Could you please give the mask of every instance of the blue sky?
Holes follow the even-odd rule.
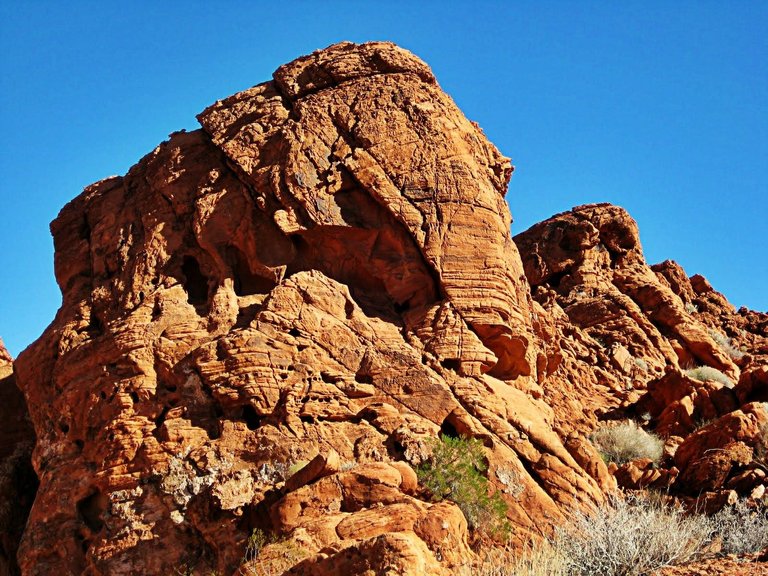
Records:
[[[679,261],[689,274],[702,273],[736,305],[768,311],[768,185],[768,2],[416,2],[8,2],[0,6],[0,335],[14,356],[35,339],[53,319],[61,300],[53,275],[52,240],[47,226],[63,205],[89,183],[113,174],[121,174],[175,130],[197,128],[195,115],[212,102],[270,78],[278,65],[338,41],[391,40],[409,49],[431,65],[441,85],[516,166],[508,196],[516,233],[551,215],[583,203],[606,201],[624,206],[638,222],[647,259],[652,263],[669,258]]]

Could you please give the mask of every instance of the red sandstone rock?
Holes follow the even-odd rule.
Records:
[[[55,322],[17,361],[17,374],[39,437],[32,459],[41,482],[19,553],[24,573],[159,574],[182,566],[194,572],[236,570],[252,528],[280,535],[300,551],[294,557],[277,543],[264,548],[264,560],[290,557],[297,574],[349,574],[389,566],[398,573],[448,573],[470,555],[465,524],[456,505],[421,501],[412,468],[427,456],[429,443],[441,430],[484,439],[491,480],[507,501],[516,544],[552,529],[569,507],[598,501],[612,481],[593,448],[582,441],[566,448],[557,432],[569,418],[545,402],[546,377],[557,369],[557,341],[550,342],[551,358],[540,348],[539,333],[557,339],[560,330],[530,298],[520,259],[509,232],[511,218],[503,197],[512,167],[440,89],[423,61],[388,43],[343,43],[281,67],[270,81],[218,102],[200,115],[201,131],[175,134],[125,174],[92,185],[65,207],[53,224],[56,276],[64,297]],[[283,484],[286,469],[334,450],[340,465],[319,464]]]
[[[595,427],[595,417],[617,418],[627,415],[645,419],[647,426],[667,440],[662,468],[652,470],[633,463],[612,469],[620,486],[633,489],[660,484],[682,494],[699,494],[714,506],[731,487],[737,487],[742,496],[764,487],[762,476],[752,471],[753,449],[758,449],[760,410],[756,402],[765,401],[768,387],[768,344],[765,315],[747,310],[737,311],[699,275],[689,279],[681,267],[670,260],[649,268],[642,255],[636,224],[621,208],[604,204],[575,207],[572,211],[559,214],[515,237],[535,299],[555,322],[549,325],[539,322],[544,351],[555,370],[543,382],[546,401],[555,409],[558,432],[587,431]],[[686,374],[685,367],[702,365],[721,370],[732,382],[702,378],[699,373]],[[744,413],[755,420],[747,426]],[[733,443],[735,433],[743,442]],[[695,431],[711,422],[702,432]]]
[[[38,437],[32,460],[41,482],[18,555],[23,573],[156,574],[182,569],[195,573],[241,573],[246,541],[254,529],[278,537],[246,560],[279,573],[316,575],[365,573],[450,574],[473,560],[465,518],[453,502],[426,502],[414,470],[429,454],[430,443],[440,432],[483,439],[491,482],[508,504],[513,546],[553,530],[571,507],[595,503],[617,487],[664,487],[713,509],[729,499],[766,490],[766,477],[755,458],[762,432],[768,358],[768,315],[734,308],[700,276],[689,277],[671,260],[650,268],[644,260],[636,224],[621,208],[605,204],[581,206],[552,218],[511,239],[504,195],[513,167],[440,89],[428,67],[415,56],[388,43],[342,43],[280,67],[273,79],[218,102],[198,115],[203,130],[174,134],[124,175],[97,182],[68,204],[52,224],[63,305],[51,327],[16,361],[15,372]],[[607,466],[586,438],[600,420],[620,418],[633,414],[668,439],[660,468],[643,461]],[[708,365],[728,375],[737,386],[695,379],[683,372],[689,363]],[[0,349],[0,392],[13,390],[7,359]]]

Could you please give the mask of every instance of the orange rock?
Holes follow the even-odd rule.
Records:
[[[174,134],[124,175],[91,185],[64,208],[53,223],[55,270],[64,300],[54,323],[17,361],[17,372],[38,436],[32,461],[41,481],[19,553],[24,572],[163,573],[182,565],[228,573],[237,569],[251,528],[281,534],[306,552],[295,568],[310,573],[377,568],[385,559],[409,573],[446,573],[469,548],[452,504],[446,534],[436,532],[434,506],[419,499],[413,469],[427,457],[429,442],[441,432],[481,437],[487,447],[489,477],[507,500],[516,543],[551,530],[568,507],[600,501],[606,478],[585,445],[575,460],[556,431],[568,417],[547,403],[544,385],[557,363],[556,342],[549,360],[538,339],[550,322],[532,302],[521,261],[509,231],[511,217],[503,196],[513,167],[440,89],[427,66],[408,52],[388,43],[342,43],[279,68],[271,80],[215,104],[198,116],[204,130]],[[287,470],[320,454],[321,460],[286,481]],[[459,542],[455,552],[447,550],[444,539]]]
[[[251,530],[263,530],[282,539],[265,546],[259,561],[295,574],[450,574],[472,557],[464,518],[456,504],[426,502],[415,473],[438,434],[482,439],[490,483],[507,503],[513,546],[551,532],[571,508],[599,503],[624,474],[633,485],[659,484],[690,493],[698,485],[714,503],[729,484],[753,492],[754,477],[744,476],[764,416],[755,402],[763,398],[768,342],[768,316],[734,308],[701,277],[690,278],[671,261],[652,269],[644,261],[636,224],[621,208],[604,204],[577,207],[510,238],[510,213],[503,198],[513,167],[441,90],[428,67],[412,54],[389,43],[338,44],[280,67],[269,81],[217,102],[199,115],[202,130],[176,133],[123,175],[95,183],[64,207],[51,226],[62,307],[48,330],[16,360],[13,377],[0,347],[0,393],[13,395],[12,378],[23,392],[37,437],[31,460],[40,482],[17,555],[22,573],[165,574],[183,565],[195,573],[238,571]],[[679,468],[606,467],[586,437],[601,420],[630,414],[669,435],[666,452]],[[718,368],[740,384],[736,388],[687,378],[682,369],[688,360]],[[718,418],[711,427],[693,430],[708,418]],[[0,449],[11,445],[4,427]]]

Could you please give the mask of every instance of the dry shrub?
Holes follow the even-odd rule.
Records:
[[[757,505],[750,507],[745,500],[741,500],[736,505],[724,508],[711,518],[714,533],[718,536],[721,542],[721,554],[733,554],[740,555],[749,554],[760,551],[768,547],[768,508],[763,505]]]
[[[278,540],[258,529],[253,531],[248,540],[243,561],[237,573],[238,576],[281,576],[292,567],[307,557],[307,551],[289,539]]]
[[[639,458],[649,458],[655,462],[659,462],[663,453],[664,442],[656,435],[645,431],[634,422],[630,421],[615,426],[605,427],[596,430],[589,438],[607,462],[614,462],[620,465]]]
[[[737,360],[743,357],[744,353],[734,346],[732,339],[718,331],[713,329],[708,330],[710,336],[722,351],[729,355],[733,360]]]
[[[720,370],[707,366],[700,366],[685,370],[685,374],[689,377],[703,382],[708,381],[714,381],[722,384],[728,388],[734,388],[734,382]]]
[[[693,559],[702,552],[710,540],[711,528],[707,518],[699,515],[686,516],[680,509],[668,507],[657,501],[634,497],[623,500],[613,496],[605,503],[588,512],[578,512],[573,515],[568,526],[557,531],[552,545],[565,560],[565,573],[580,576],[641,576],[663,567],[683,563]]]
[[[459,570],[458,576],[567,576],[565,558],[546,540],[537,544],[527,546],[522,553],[514,553],[507,549],[493,548],[483,551],[480,562],[473,569],[465,568]]]

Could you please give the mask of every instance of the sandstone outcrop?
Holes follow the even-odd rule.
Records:
[[[4,413],[0,459],[36,438],[31,460],[38,479],[18,493],[17,527],[3,532],[2,554],[10,572],[21,527],[27,521],[17,560],[23,574],[247,574],[250,565],[282,575],[453,574],[472,563],[474,534],[456,503],[436,500],[419,483],[416,470],[427,458],[438,434],[481,439],[491,486],[506,502],[513,546],[550,533],[573,507],[592,505],[617,487],[658,488],[714,507],[739,496],[761,497],[768,485],[765,453],[768,436],[768,315],[735,309],[700,276],[690,277],[673,261],[647,266],[635,223],[623,209],[606,204],[579,206],[511,238],[511,216],[503,198],[513,167],[442,91],[425,63],[390,43],[341,43],[284,65],[267,81],[214,104],[198,115],[201,130],[175,133],[122,176],[96,182],[65,206],[51,226],[62,306],[50,328],[13,363],[0,345],[0,409]],[[666,439],[660,465],[646,458],[608,467],[587,437],[602,421],[634,418]],[[19,471],[30,464],[23,450],[13,457]],[[22,503],[35,497],[28,519]]]
[[[612,481],[594,449],[582,437],[563,442],[556,431],[568,417],[548,406],[542,385],[558,365],[542,347],[540,334],[554,339],[555,324],[530,297],[521,261],[509,231],[511,217],[503,197],[513,167],[440,89],[424,62],[388,43],[340,44],[278,68],[272,80],[214,104],[199,116],[203,130],[174,134],[124,175],[95,183],[65,207],[53,224],[56,275],[64,300],[54,323],[15,363],[38,437],[32,460],[41,482],[18,555],[25,574],[64,572],[111,575],[237,569],[251,531],[262,530],[279,539],[263,548],[265,558],[286,541],[300,550],[290,557],[296,574],[344,574],[387,569],[399,574],[448,574],[469,557],[466,521],[453,503],[432,503],[417,485],[414,469],[428,454],[429,441],[439,434],[474,436],[485,443],[491,482],[506,500],[515,543],[550,530],[571,506],[598,501]],[[286,481],[287,471],[311,460],[310,470]]]
[[[714,509],[736,496],[760,496],[765,492],[766,462],[763,456],[768,448],[768,348],[767,315],[743,309],[738,311],[701,276],[688,277],[680,266],[671,260],[649,267],[643,256],[636,224],[620,207],[604,204],[580,206],[538,224],[515,237],[535,299],[555,321],[544,343],[555,342],[560,345],[547,354],[563,367],[545,382],[545,397],[556,413],[573,414],[562,409],[569,405],[583,410],[581,422],[565,417],[559,427],[562,434],[579,425],[586,431],[596,426],[595,419],[637,418],[666,441],[665,458],[659,465],[641,459],[613,469],[620,486],[633,489],[656,487],[704,501],[700,508]]]

